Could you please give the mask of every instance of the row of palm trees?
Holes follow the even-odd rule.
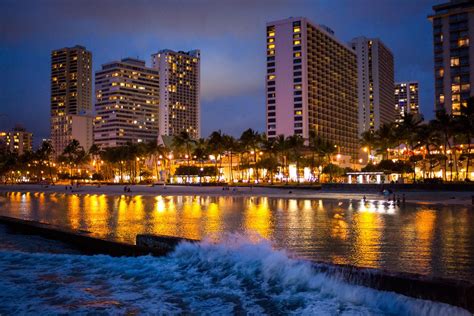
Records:
[[[206,138],[194,139],[186,132],[182,132],[173,138],[172,143],[167,146],[156,142],[142,143],[129,143],[125,145],[101,150],[95,147],[88,152],[92,160],[105,162],[100,171],[107,180],[114,177],[116,170],[122,182],[126,175],[130,182],[140,176],[140,169],[145,169],[145,162],[152,165],[157,179],[163,178],[160,172],[164,171],[169,176],[172,162],[184,163],[188,167],[192,165],[204,167],[212,164],[216,173],[212,179],[217,182],[222,181],[221,172],[225,160],[225,168],[228,168],[229,182],[233,182],[237,173],[240,179],[245,179],[249,181],[260,181],[265,174],[261,171],[266,169],[265,176],[266,180],[273,181],[275,173],[280,170],[288,179],[289,165],[294,163],[298,171],[304,166],[311,166],[311,170],[321,172],[320,166],[324,166],[330,162],[330,156],[335,152],[336,147],[312,134],[307,141],[297,134],[289,137],[279,136],[271,140],[263,134],[251,129],[247,129],[237,138],[219,131],[214,131]],[[191,167],[184,170],[196,170]],[[299,179],[301,172],[296,172]]]
[[[374,152],[386,160],[390,158],[402,159],[412,163],[413,179],[416,180],[415,167],[420,167],[423,171],[422,175],[430,178],[434,176],[434,169],[442,170],[443,180],[459,180],[460,169],[465,165],[465,175],[468,180],[471,162],[474,155],[471,151],[471,143],[474,136],[474,99],[470,98],[467,106],[462,108],[460,115],[452,115],[443,110],[436,111],[434,119],[426,122],[420,116],[409,114],[405,115],[401,121],[394,123],[382,125],[379,130],[372,132],[368,131],[363,134],[361,140],[361,145],[366,147],[369,153]],[[447,177],[447,170],[450,170],[450,178]]]

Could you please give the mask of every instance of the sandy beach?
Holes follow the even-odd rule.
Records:
[[[192,195],[209,196],[264,196],[278,198],[325,199],[350,200],[361,200],[365,196],[367,200],[393,200],[393,194],[389,197],[371,192],[347,192],[330,190],[292,189],[261,187],[230,187],[229,190],[225,190],[220,186],[205,186],[159,185],[154,186],[146,185],[133,185],[129,186],[131,192],[124,192],[124,185],[103,185],[99,187],[94,185],[83,185],[66,190],[64,185],[45,186],[37,185],[22,184],[20,185],[0,185],[0,192],[33,192],[56,193],[79,194],[133,195],[154,196],[156,195],[171,196],[183,195],[188,196]],[[393,193],[402,199],[403,194],[405,195],[406,203],[414,203],[428,205],[433,205],[437,204],[446,205],[461,205],[468,206],[472,205],[472,200],[473,192],[431,191],[401,191]]]

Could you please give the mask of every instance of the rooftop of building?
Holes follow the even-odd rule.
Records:
[[[69,50],[83,50],[87,51],[86,47],[81,45],[77,45],[70,47],[66,47],[55,49],[54,48],[53,53],[54,51]]]
[[[315,23],[309,19],[308,18],[299,16],[300,17],[291,17],[284,19],[271,21],[266,23],[266,26],[271,26],[273,25],[291,23],[297,21],[304,21],[308,23],[320,31],[324,33],[337,42],[348,49],[350,51],[355,54],[355,53],[350,46],[346,43],[345,43],[336,37],[335,34],[334,30],[327,26],[322,24],[319,24]]]
[[[146,66],[146,62],[143,60],[137,58],[127,57],[120,60],[113,61],[106,63],[102,64],[102,69],[96,72],[99,73],[105,70],[108,70],[112,68],[126,68],[136,70],[143,70],[147,72],[151,72],[156,73],[158,72],[154,69]]]
[[[163,49],[154,54],[151,55],[153,56],[159,54],[177,54],[185,56],[195,57],[199,58],[200,56],[200,50],[198,49],[191,50],[187,52],[183,51],[176,51],[169,49]]]
[[[436,16],[441,16],[459,12],[460,11],[464,11],[465,9],[474,10],[474,1],[472,0],[450,0],[452,1],[436,5],[433,6],[434,13],[428,16],[429,20],[430,19]]]

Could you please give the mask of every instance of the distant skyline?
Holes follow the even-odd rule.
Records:
[[[351,0],[331,1],[225,1],[90,1],[24,1],[2,0],[0,6],[0,129],[11,129],[17,122],[34,134],[36,140],[49,137],[50,85],[50,54],[53,49],[80,44],[93,52],[93,72],[97,71],[105,63],[127,57],[137,57],[151,64],[151,55],[162,49],[184,50],[201,49],[202,137],[208,136],[216,128],[236,136],[249,127],[265,132],[265,22],[295,16],[304,16],[318,24],[325,24],[335,31],[335,36],[346,43],[356,36],[378,37],[390,48],[395,58],[395,81],[420,81],[420,108],[426,119],[433,119],[434,101],[432,28],[427,16],[432,12],[432,6],[446,1],[421,0],[385,1]]]

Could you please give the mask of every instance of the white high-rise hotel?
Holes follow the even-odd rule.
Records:
[[[50,123],[51,131],[51,139],[56,157],[62,154],[67,145],[74,139],[78,140],[85,150],[89,149],[93,142],[93,116],[91,115],[92,107],[92,54],[84,47],[77,45],[69,48],[67,47],[52,51],[51,56],[51,119]]]
[[[191,137],[195,139],[200,138],[200,50],[194,50],[187,52],[180,51],[178,52],[166,49],[152,55],[152,62],[153,68],[159,72],[160,82],[160,119],[159,123],[161,135],[177,135],[183,131],[188,132]]]
[[[159,78],[158,71],[146,67],[144,61],[130,58],[119,60],[102,65],[102,69],[95,74],[96,99],[96,120],[94,128],[94,142],[101,147],[112,147],[124,145],[128,142],[134,143],[156,141],[158,137],[159,127]]]
[[[329,28],[312,23],[305,18],[299,17],[267,23],[267,67],[266,90],[266,130],[269,138],[274,138],[279,135],[289,136],[294,134],[299,135],[307,139],[311,131],[338,147],[338,152],[356,158],[358,149],[357,112],[357,57],[355,52],[347,45],[338,40]],[[390,104],[393,104],[393,83],[392,85]]]
[[[394,69],[394,61],[393,54],[380,40],[375,38],[358,37],[351,40],[351,45],[357,54],[358,63],[358,131],[359,135],[366,131],[375,131],[379,129],[382,124],[394,122],[396,116],[395,109],[393,105]]]

